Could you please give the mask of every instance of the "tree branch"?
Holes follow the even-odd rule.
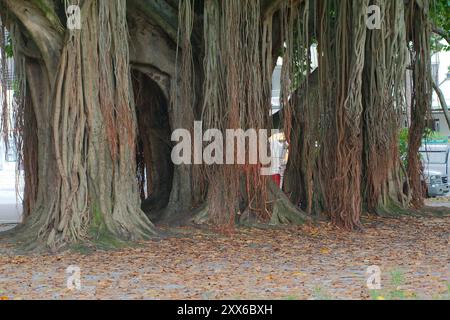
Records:
[[[177,42],[178,24],[178,14],[173,7],[164,1],[150,0],[132,0],[128,2],[130,6],[138,10],[153,20],[158,26],[162,28],[175,43]]]
[[[446,101],[443,93],[436,83],[437,82],[433,81],[432,84],[434,90],[437,94],[444,114],[449,128],[450,128],[450,115]]]
[[[434,33],[440,36],[450,45],[450,36],[449,38],[448,33],[444,30],[433,25],[432,28],[433,33]]]
[[[42,12],[49,21],[54,29],[61,33],[62,35],[65,32],[64,27],[61,22],[55,11],[54,3],[50,0],[33,0],[33,1],[36,5]]]
[[[47,19],[40,8],[30,1],[18,0],[3,0],[6,6],[9,10],[25,27],[31,36],[39,50],[44,61],[50,77],[56,74],[60,58],[60,54],[63,44],[63,32],[54,27],[53,23]]]
[[[264,20],[276,13],[280,8],[281,6],[286,0],[265,0],[262,5],[262,16]],[[300,4],[303,0],[296,0],[291,3],[293,5],[291,6],[296,6]]]
[[[284,0],[265,0],[262,5],[263,19],[265,19],[273,15],[280,7]]]

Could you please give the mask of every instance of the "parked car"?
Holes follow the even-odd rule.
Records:
[[[427,195],[430,197],[436,197],[448,195],[450,192],[449,178],[450,168],[450,144],[431,144],[425,144],[421,147],[420,152],[424,169],[424,180],[427,186]]]

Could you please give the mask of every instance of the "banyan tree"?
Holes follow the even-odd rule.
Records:
[[[337,226],[350,230],[362,229],[361,213],[392,212],[423,204],[420,179],[420,160],[417,156],[431,99],[429,0],[203,0],[0,0],[3,72],[8,49],[12,52],[15,64],[14,107],[11,111],[4,102],[3,119],[14,119],[13,124],[3,120],[2,130],[6,134],[13,130],[25,176],[24,224],[8,235],[27,245],[44,245],[55,248],[85,240],[107,239],[140,240],[156,235],[155,222],[173,223],[208,222],[219,228],[231,228],[236,224],[296,224],[319,216],[328,218]],[[208,165],[192,164],[175,165],[171,159],[172,147],[171,134],[176,129],[194,130],[194,121],[202,121],[202,131],[213,129],[223,132],[228,129],[272,129],[271,104],[272,73],[279,57],[283,59],[280,126],[291,148],[284,190],[279,190],[261,171],[262,164]],[[400,121],[407,107],[406,101],[411,101],[412,122],[408,168],[402,168],[397,145]],[[68,20],[73,18],[75,8],[80,8],[80,28],[67,28]],[[370,28],[368,21],[374,7],[380,10],[378,25]],[[413,97],[405,97],[406,72],[410,74]],[[318,65],[313,68],[311,47],[317,48]]]

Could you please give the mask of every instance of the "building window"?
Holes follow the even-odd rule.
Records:
[[[433,131],[438,132],[440,132],[440,119],[434,119],[433,127]]]

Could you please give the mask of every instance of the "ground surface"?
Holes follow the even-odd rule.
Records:
[[[232,236],[220,236],[202,231],[189,229],[177,229],[179,236],[146,242],[135,248],[126,248],[115,251],[97,251],[90,254],[73,252],[44,256],[19,256],[0,254],[0,296],[9,299],[65,299],[74,298],[97,299],[171,299],[175,298],[202,299],[393,299],[399,298],[450,299],[450,268],[449,251],[450,215],[442,217],[426,217],[378,218],[365,221],[366,230],[364,234],[349,233],[334,229],[326,224],[283,230],[256,230],[240,229]],[[70,265],[80,266],[82,291],[72,292],[66,288],[67,279],[66,268]],[[371,291],[367,289],[367,267],[376,264],[381,268],[381,291]]]

